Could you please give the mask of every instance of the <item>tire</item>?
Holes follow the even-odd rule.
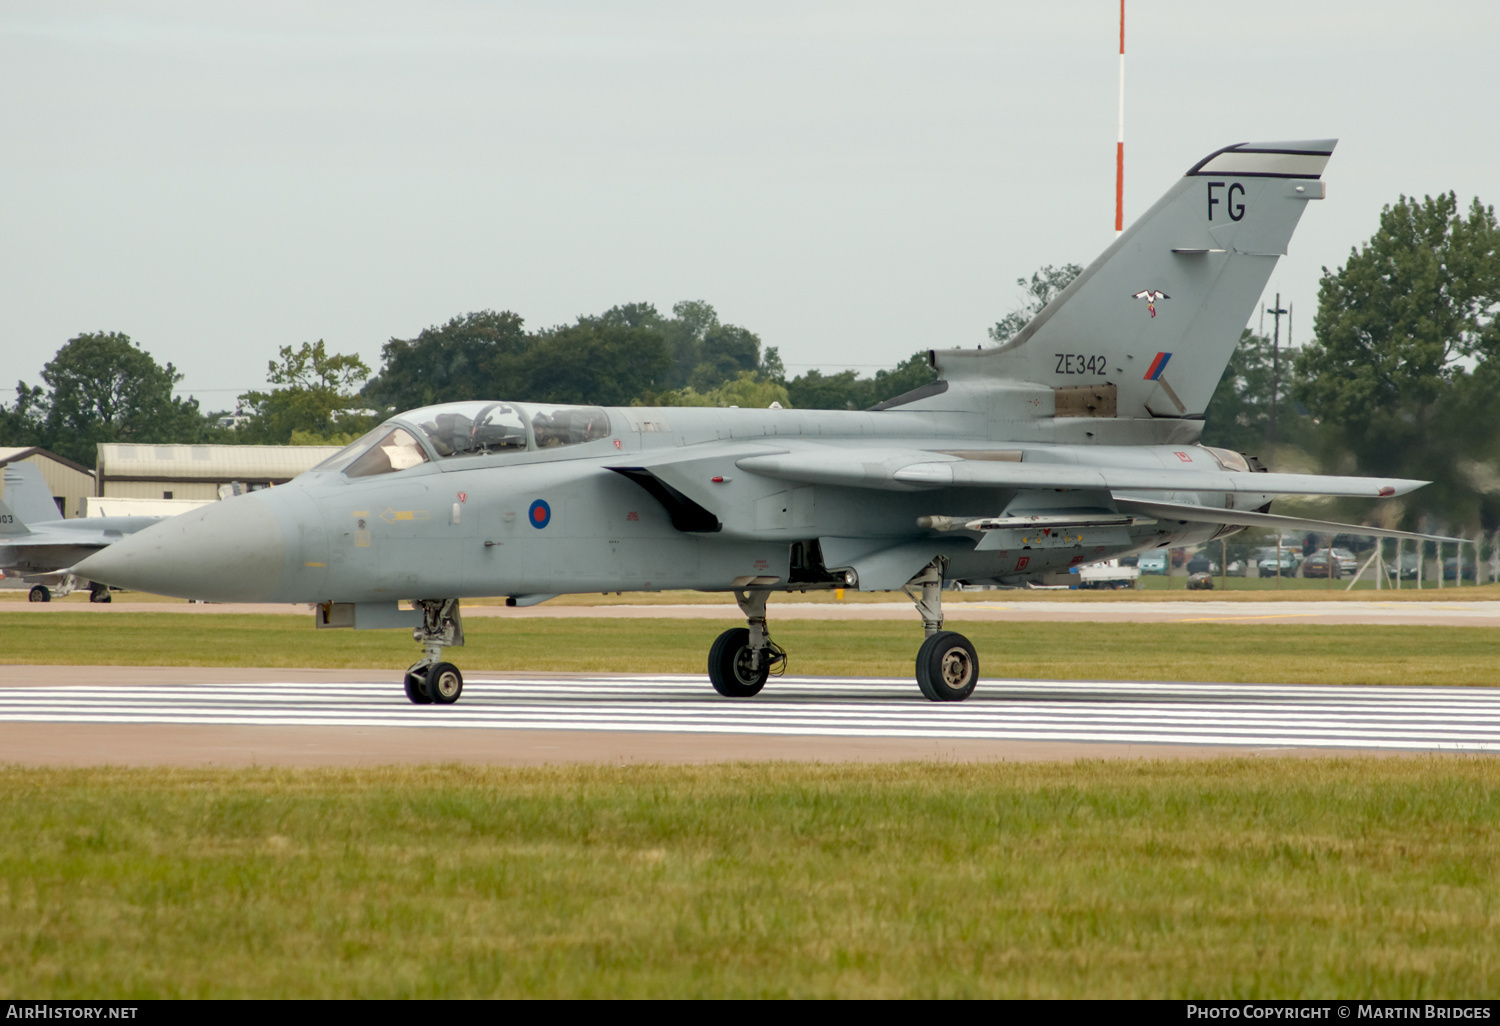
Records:
[[[89,601],[92,603],[110,603],[112,600],[112,596],[107,586],[97,585],[90,588],[90,597]]]
[[[708,674],[715,690],[725,697],[737,698],[752,697],[761,691],[769,676],[769,660],[763,660],[757,672],[751,672],[750,665],[749,628],[735,628],[726,631],[717,638],[711,647],[708,659]]]
[[[449,705],[455,703],[462,693],[463,683],[461,674],[456,665],[441,661],[430,668],[426,676],[426,692],[433,704]]]
[[[420,705],[431,704],[431,699],[427,693],[424,678],[409,671],[405,676],[404,684],[406,696],[412,704]]]
[[[925,640],[918,653],[916,661],[916,678],[923,695],[933,701],[963,701],[973,693],[979,677],[979,665],[975,648],[967,638],[955,632],[940,631]]]
[[[36,585],[31,588],[28,595],[29,602],[51,602],[51,594],[49,589],[41,585]]]

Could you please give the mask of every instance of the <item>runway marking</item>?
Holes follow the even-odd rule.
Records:
[[[1500,752],[1500,689],[1245,685],[1143,682],[985,680],[967,703],[926,702],[911,681],[874,678],[785,678],[771,681],[756,699],[721,699],[701,676],[579,677],[467,681],[461,702],[453,706],[411,706],[398,683],[354,680],[331,684],[257,683],[0,689],[0,723],[75,723],[156,724],[607,731],[890,738],[1037,740],[1294,748],[1309,747],[1476,752]]]

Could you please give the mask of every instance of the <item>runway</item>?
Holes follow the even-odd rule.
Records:
[[[0,688],[0,762],[246,762],[245,740],[253,738],[251,762],[484,761],[488,762],[607,761],[612,758],[711,761],[745,758],[1027,758],[1089,755],[1339,751],[1484,753],[1500,751],[1500,689],[1329,687],[1135,682],[986,680],[967,703],[927,703],[909,680],[802,678],[773,679],[754,700],[723,700],[701,676],[471,676],[458,705],[413,707],[395,682],[364,679],[359,671],[325,671],[306,681],[291,671],[260,671],[264,679],[215,679],[222,671],[183,668],[152,671],[175,682]]]
[[[1146,601],[1106,597],[1098,599],[1037,598],[949,601],[944,604],[945,617],[954,623],[991,621],[1014,622],[1250,623],[1435,625],[1500,627],[1500,602],[1489,600],[1420,600],[1365,598],[1357,600],[1230,600],[1201,593],[1197,597],[1166,601]],[[622,618],[743,620],[743,613],[726,597],[714,603],[571,605],[565,600],[521,608],[479,603],[463,605],[463,616],[469,619],[617,619]],[[208,615],[227,614],[273,614],[311,617],[310,606],[282,604],[198,604],[118,600],[108,605],[71,601],[40,604],[9,603],[3,608],[30,613],[86,613],[103,616],[137,613]],[[834,603],[773,600],[769,604],[771,620],[893,620],[911,622],[917,617],[909,601]]]

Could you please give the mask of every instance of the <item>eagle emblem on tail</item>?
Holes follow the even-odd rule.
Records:
[[[1171,297],[1159,290],[1151,289],[1146,289],[1133,294],[1131,298],[1142,299],[1146,301],[1151,318],[1156,316],[1156,309],[1155,304],[1157,300],[1170,298]]]

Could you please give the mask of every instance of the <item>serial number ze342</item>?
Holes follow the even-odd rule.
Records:
[[[1059,374],[1082,374],[1103,375],[1107,372],[1107,358],[1101,354],[1092,355],[1078,353],[1072,354],[1056,353],[1057,363],[1055,372]]]

